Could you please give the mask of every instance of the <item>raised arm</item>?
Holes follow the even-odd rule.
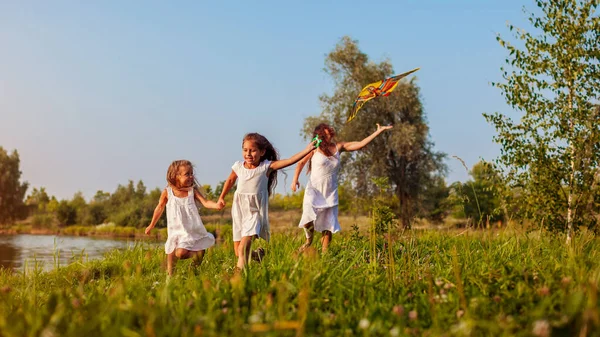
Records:
[[[150,224],[145,230],[145,234],[148,235],[152,229],[153,229],[163,213],[168,200],[168,196],[166,188],[161,194],[159,200],[158,204],[155,208],[153,215],[153,217]]]
[[[227,194],[237,179],[237,174],[232,170],[231,174],[229,176],[226,180],[224,184],[222,192],[217,203],[218,203],[221,210],[224,206],[225,208],[225,203],[224,198]]]
[[[358,142],[342,142],[338,143],[339,149],[342,151],[348,151],[348,152],[360,150],[373,140],[377,136],[384,131],[392,128],[394,126],[388,125],[390,126],[381,126],[377,123],[377,130],[369,136]]]
[[[288,159],[285,159],[271,162],[270,165],[270,169],[274,170],[278,170],[286,167],[292,165],[300,160],[313,150],[314,150],[314,141],[313,141],[307,145],[305,149],[297,153]]]
[[[218,203],[211,200],[208,200],[202,196],[202,195],[198,190],[194,189],[194,196],[196,200],[197,200],[206,208],[218,209],[219,210],[223,208]]]
[[[303,158],[299,161],[296,167],[291,188],[294,193],[299,187],[298,179],[302,170],[306,164],[312,157],[314,154],[314,150],[313,150]]]

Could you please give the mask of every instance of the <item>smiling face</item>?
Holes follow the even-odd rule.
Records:
[[[251,168],[256,167],[260,164],[261,157],[265,154],[265,149],[261,150],[254,141],[247,140],[243,142],[242,148],[242,152],[244,160],[246,166]]]
[[[187,165],[182,165],[178,167],[176,178],[177,183],[177,187],[182,188],[188,188],[193,186],[194,182],[194,176],[193,169],[191,166]]]

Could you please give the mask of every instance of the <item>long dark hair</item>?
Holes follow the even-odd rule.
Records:
[[[279,160],[279,155],[277,151],[267,138],[257,133],[249,133],[244,136],[242,144],[242,147],[245,141],[252,141],[261,151],[264,150],[265,154],[258,160],[262,163],[264,160],[275,161]],[[277,170],[273,170],[269,173],[268,180],[268,193],[269,197],[273,192],[277,184]]]
[[[334,144],[333,140],[336,134],[334,129],[329,125],[325,123],[321,123],[315,127],[313,133],[313,137],[318,136],[321,141],[319,149],[328,157],[334,154],[330,150],[330,146]],[[311,164],[312,160],[309,160],[307,172],[308,174],[311,170]],[[328,131],[330,135],[330,139],[328,142],[326,139],[326,131]]]

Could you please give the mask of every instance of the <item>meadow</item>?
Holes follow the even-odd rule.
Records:
[[[299,255],[297,249],[303,242],[302,231],[276,231],[270,243],[256,242],[268,250],[263,262],[252,262],[246,271],[238,273],[234,270],[235,260],[230,240],[224,240],[208,252],[202,265],[196,268],[188,261],[180,261],[172,278],[166,278],[164,249],[143,242],[130,249],[110,252],[101,260],[88,261],[78,260],[49,272],[38,270],[18,271],[2,270],[0,274],[0,336],[242,336],[469,336],[488,335],[503,336],[598,335],[600,320],[598,301],[598,281],[600,274],[598,259],[599,240],[585,231],[578,233],[570,246],[565,246],[563,236],[541,231],[525,231],[509,226],[503,229],[485,230],[460,229],[450,230],[416,230],[397,232],[389,237],[364,230],[351,229],[335,236],[330,250],[323,255],[318,246]]]

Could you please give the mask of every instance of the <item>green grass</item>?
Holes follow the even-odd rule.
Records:
[[[0,336],[213,336],[236,335],[275,336],[387,336],[438,335],[457,336],[480,335],[513,336],[545,335],[543,327],[549,327],[555,335],[597,335],[599,331],[598,281],[600,277],[598,239],[586,233],[579,233],[570,248],[564,247],[564,237],[539,232],[523,233],[511,231],[411,231],[397,237],[391,251],[380,237],[377,242],[376,256],[371,256],[369,237],[359,238],[348,231],[345,235],[335,235],[329,252],[324,255],[314,250],[298,256],[296,249],[302,244],[302,232],[291,235],[275,233],[270,244],[266,245],[267,255],[262,263],[253,262],[241,276],[234,273],[235,260],[230,239],[209,250],[200,268],[192,268],[190,261],[180,261],[176,267],[176,276],[166,281],[164,249],[142,244],[128,250],[109,252],[103,260],[76,262],[53,271],[0,272]],[[394,268],[388,265],[388,250],[394,253]]]

